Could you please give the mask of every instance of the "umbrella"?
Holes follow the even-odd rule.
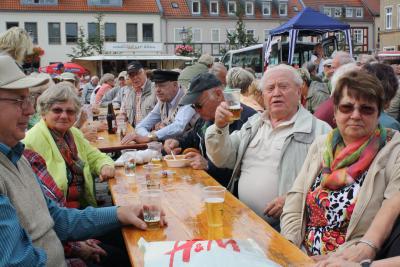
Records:
[[[90,72],[78,64],[70,62],[65,62],[67,63],[63,63],[64,67],[64,72],[69,72],[77,74],[78,76],[82,76],[80,75]],[[55,63],[45,67],[41,67],[38,71],[43,72],[51,74],[56,73],[60,74],[61,73],[58,68],[58,65],[61,63]]]

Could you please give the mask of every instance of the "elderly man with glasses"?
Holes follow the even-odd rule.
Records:
[[[264,74],[259,85],[263,92],[266,111],[255,115],[238,131],[230,133],[229,124],[232,114],[229,110],[226,102],[221,103],[216,110],[214,125],[207,128],[206,135],[206,143],[207,154],[214,164],[219,167],[230,168],[234,170],[228,187],[233,193],[237,186],[239,199],[255,211],[259,216],[263,216],[270,224],[278,229],[279,225],[279,218],[288,191],[291,187],[306,157],[308,149],[316,136],[327,133],[330,129],[329,125],[324,122],[318,120],[299,104],[301,92],[301,86],[303,82],[299,74],[293,67],[286,65],[279,65],[269,68]]]
[[[204,73],[195,77],[191,82],[187,95],[182,99],[181,104],[191,104],[198,114],[200,118],[191,130],[180,137],[175,139],[167,139],[164,144],[164,151],[169,154],[173,150],[177,155],[187,148],[193,148],[197,149],[199,153],[193,152],[186,153],[186,157],[190,158],[192,168],[205,170],[213,177],[218,180],[221,184],[226,185],[232,173],[232,169],[218,168],[207,158],[204,141],[205,130],[214,122],[216,109],[223,100],[224,102],[223,88],[221,83],[216,76],[210,73]],[[241,118],[235,121],[229,125],[229,133],[240,129],[250,116],[254,115],[256,111],[247,106],[242,104]]]

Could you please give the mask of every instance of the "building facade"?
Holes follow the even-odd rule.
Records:
[[[400,51],[400,0],[380,0],[380,28],[379,32],[380,50],[383,51]]]

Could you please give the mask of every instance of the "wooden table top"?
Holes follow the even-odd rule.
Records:
[[[121,144],[121,139],[119,135],[117,134],[109,134],[107,130],[106,131],[102,131],[98,132],[98,138],[95,142],[91,142],[92,145],[96,147],[101,151],[106,153],[118,151],[125,149],[145,149],[147,148],[147,144],[139,144],[135,143]],[[127,133],[129,133],[134,132],[134,131],[133,127],[129,124],[127,124]]]
[[[277,232],[262,219],[230,193],[226,194],[224,205],[224,226],[219,228],[208,227],[205,206],[202,202],[201,191],[204,186],[220,185],[204,171],[188,168],[167,168],[164,161],[164,170],[168,169],[177,172],[170,178],[163,178],[161,184],[163,192],[163,208],[166,214],[168,226],[161,229],[144,231],[129,227],[124,227],[122,231],[132,265],[136,267],[143,266],[143,255],[136,244],[142,236],[146,241],[162,241],[204,239],[218,239],[227,238],[244,239],[251,238],[256,241],[270,259],[284,266],[313,266],[313,261],[306,255]],[[116,205],[139,203],[136,184],[131,184],[128,194],[121,194],[115,191],[115,179],[111,179],[109,183],[113,199]],[[123,168],[117,168],[116,177],[124,177]],[[137,166],[136,177],[144,175],[142,167]]]

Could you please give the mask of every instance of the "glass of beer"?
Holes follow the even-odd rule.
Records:
[[[151,142],[147,144],[149,150],[151,150],[154,152],[152,157],[151,159],[151,163],[156,164],[160,164],[162,159],[162,148],[163,146],[161,142]]]
[[[147,225],[148,229],[156,229],[160,227],[161,207],[161,201],[162,191],[159,189],[146,189],[139,192],[139,196],[143,209],[143,216],[144,220]]]
[[[234,89],[226,88],[223,93],[224,93],[224,97],[225,101],[229,106],[229,110],[233,115],[231,118],[231,122],[235,121],[240,119],[241,112],[240,99],[240,89]]]
[[[223,226],[223,208],[225,195],[225,191],[226,191],[225,187],[219,186],[208,186],[203,189],[203,198],[206,206],[207,214],[207,221],[209,227],[219,227]]]
[[[160,189],[160,183],[162,172],[161,174],[162,165],[160,164],[153,164],[149,163],[149,164],[143,166],[143,168],[145,171],[145,180],[146,178],[147,189]]]

